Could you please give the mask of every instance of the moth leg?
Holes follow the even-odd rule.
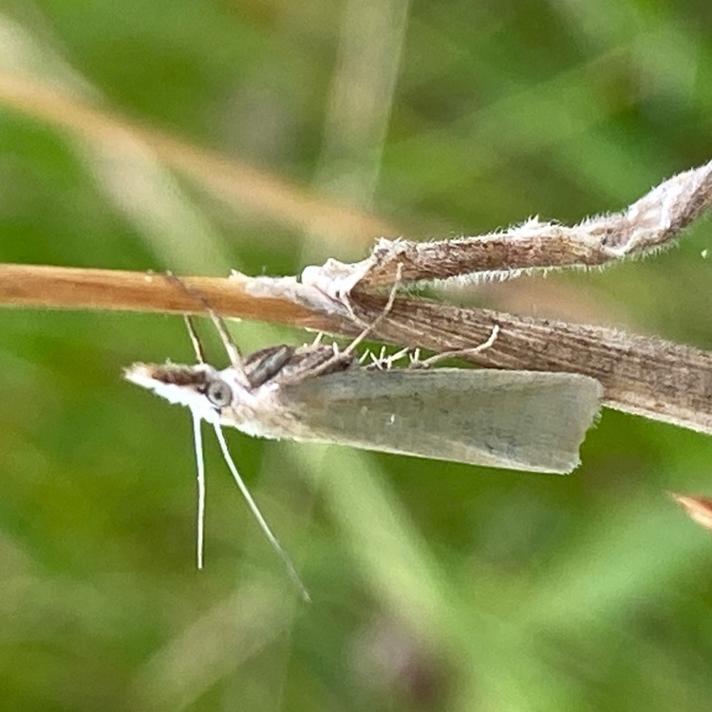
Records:
[[[278,375],[294,356],[296,350],[292,347],[287,345],[276,345],[278,346],[268,347],[255,352],[245,359],[244,366],[244,373],[251,386],[255,388],[264,384]]]
[[[370,358],[372,362],[366,366],[367,369],[390,370],[396,362],[407,356],[410,350],[410,347],[406,347],[392,354],[386,354],[386,348],[384,345],[381,350],[378,356],[377,356],[371,352],[366,352]],[[362,363],[366,360],[362,357],[358,363]]]
[[[393,364],[409,355],[410,351],[410,347],[404,347],[404,348],[391,355],[387,357],[387,368],[390,369],[393,365]]]
[[[374,369],[379,370],[383,370],[382,364],[378,357],[372,352],[370,352],[371,363],[364,367],[370,370]]]
[[[184,313],[183,317],[196,358],[197,362],[201,364],[206,364],[204,349],[198,335],[192,318],[188,315]]]
[[[338,346],[334,344],[333,351],[333,355],[327,360],[321,363],[311,370],[302,374],[300,378],[309,378],[318,376],[332,371],[341,364],[349,365],[354,359],[354,352],[358,345],[372,333],[389,313],[395,300],[395,296],[400,283],[400,277],[401,269],[399,264],[398,271],[398,278],[392,286],[388,300],[382,312],[370,325],[366,326],[363,330],[343,351],[339,351]]]
[[[384,366],[388,368],[386,352],[386,347],[382,346],[378,355],[370,351],[370,355],[371,363],[365,368],[374,368],[378,370],[383,370]]]
[[[366,326],[363,330],[343,351],[341,355],[351,355],[359,344],[369,336],[380,324],[387,316],[392,309],[395,299],[396,294],[401,282],[402,265],[398,264],[396,278],[391,288],[387,302],[381,314],[373,320],[371,324]]]
[[[249,385],[248,381],[245,375],[242,356],[237,345],[233,342],[231,338],[225,322],[215,311],[204,296],[198,290],[189,287],[179,278],[169,271],[165,273],[168,280],[179,286],[182,290],[192,298],[199,300],[212,321],[218,333],[229,358],[232,367],[243,377],[244,385]]]
[[[495,323],[487,340],[481,344],[475,347],[452,350],[440,353],[421,361],[418,354],[411,364],[411,368],[429,368],[446,359],[475,355],[484,351],[491,347],[497,339],[500,331],[499,325]]]
[[[242,373],[244,370],[242,357],[238,347],[232,340],[224,320],[214,312],[214,310],[206,303],[208,313],[219,335],[230,361],[231,365],[238,371]]]
[[[360,357],[359,356],[358,362],[361,366],[362,365],[371,358],[372,358],[372,353],[370,350],[366,349]]]

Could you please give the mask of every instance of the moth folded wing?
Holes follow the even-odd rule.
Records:
[[[431,370],[351,371],[322,376],[284,387],[280,395],[281,404],[291,421],[289,437],[305,441],[333,442],[367,449],[509,469],[559,473],[570,473],[579,463],[579,447],[600,409],[602,388],[596,380],[578,374],[441,368]]]

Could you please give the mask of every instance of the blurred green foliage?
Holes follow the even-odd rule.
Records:
[[[181,320],[165,316],[3,310],[0,343],[3,396],[0,402],[0,708],[11,710],[179,709],[202,710],[707,710],[712,696],[712,540],[667,498],[665,491],[709,492],[712,439],[608,410],[583,447],[584,465],[570,478],[528,475],[339,449],[231,438],[242,471],[313,592],[314,604],[302,607],[210,444],[208,448],[207,567],[194,571],[194,476],[188,415],[122,382],[121,367],[135,360],[190,359]],[[412,238],[478,233],[538,214],[567,221],[627,205],[662,178],[709,160],[712,107],[712,13],[707,2],[426,2],[399,0],[171,0],[76,3],[65,0],[5,0],[0,9],[0,70],[50,84],[123,116],[378,215]],[[309,260],[360,257],[368,245],[362,236],[325,242],[276,211],[257,214],[216,199],[201,185],[164,167],[147,151],[140,162],[49,124],[4,102],[0,104],[0,261],[221,274],[233,266],[249,273],[294,274]],[[709,222],[701,222],[673,252],[606,271],[513,283],[488,293],[499,304],[515,289],[523,309],[594,319],[712,349],[711,262],[700,253],[712,247]],[[306,335],[243,323],[233,329],[246,348]]]

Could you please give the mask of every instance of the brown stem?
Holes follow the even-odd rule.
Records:
[[[493,279],[509,279],[523,272],[580,267],[606,266],[624,259],[643,256],[672,245],[686,227],[712,207],[712,160],[699,167],[686,171],[666,180],[621,212],[590,217],[573,227],[532,219],[517,227],[489,234],[430,242],[380,239],[365,260],[349,265],[330,259],[321,268],[311,268],[307,275],[312,282],[326,285],[334,292],[346,293],[356,289],[360,291],[394,283],[398,273],[402,282],[462,280],[476,283]]]
[[[185,289],[182,289],[163,274],[100,269],[71,268],[6,264],[0,266],[0,306],[180,313],[205,313],[205,307]],[[196,277],[182,277],[181,281],[189,288],[201,294],[216,311],[226,317],[238,317],[305,327],[311,326],[314,315],[302,306],[281,296],[256,298],[246,291],[246,282],[222,278]]]
[[[399,298],[373,333],[376,338],[401,346],[422,347],[438,352],[475,346],[486,340],[496,323],[501,327],[493,346],[470,358],[481,365],[500,368],[576,372],[594,377],[604,385],[607,406],[712,434],[712,353],[652,338],[628,335],[611,329],[523,317],[481,309],[462,309],[423,299]],[[204,313],[204,304],[164,275],[121,271],[0,264],[0,306]],[[201,294],[218,312],[227,317],[240,317],[320,330],[350,336],[361,330],[361,325],[349,320],[337,305],[292,280],[261,278],[226,279],[199,277],[181,278],[185,285]],[[382,312],[386,300],[382,296],[362,294],[354,305],[357,318],[370,323]]]

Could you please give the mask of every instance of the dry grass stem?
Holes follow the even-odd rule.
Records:
[[[500,232],[451,240],[420,243],[403,240],[380,239],[367,259],[350,265],[331,260],[321,268],[311,268],[306,277],[313,283],[329,289],[335,294],[346,294],[356,287],[364,289],[393,283],[397,269],[401,269],[402,282],[458,280],[478,282],[494,279],[506,279],[525,272],[575,267],[584,268],[602,266],[625,259],[640,257],[672,245],[683,229],[712,205],[712,161],[700,167],[684,172],[665,181],[621,212],[591,217],[572,227],[532,219],[519,226]]]
[[[483,309],[463,309],[420,298],[398,298],[374,331],[373,338],[411,348],[420,347],[439,352],[468,348],[486,341],[495,326],[499,327],[498,337],[489,348],[468,358],[474,362],[489,367],[582,373],[598,379],[605,387],[605,403],[610,407],[712,434],[712,352],[624,333],[612,329],[524,317]],[[250,278],[242,275],[228,279],[197,277],[181,278],[188,290],[161,274],[18,265],[0,265],[0,305],[20,307],[124,310],[205,314],[204,301],[191,296],[189,289],[197,291],[222,315],[271,322],[351,336],[361,331],[361,322],[373,322],[383,311],[387,297],[376,294],[362,294],[351,305],[356,321],[342,302],[332,299],[314,287],[300,283],[294,278]]]
[[[395,230],[384,221],[350,206],[306,190],[235,158],[229,158],[199,147],[172,135],[119,118],[115,113],[103,110],[66,90],[61,90],[28,76],[0,70],[0,104],[62,129],[104,147],[115,147],[121,151],[127,141],[139,141],[150,150],[166,165],[186,175],[217,196],[271,222],[279,222],[299,230],[309,230],[327,242],[337,242],[342,235],[367,245],[375,234],[395,234]]]
[[[690,518],[697,523],[707,529],[712,530],[712,498],[699,496],[684,495],[676,493],[670,493],[673,499],[677,501],[683,508]]]

